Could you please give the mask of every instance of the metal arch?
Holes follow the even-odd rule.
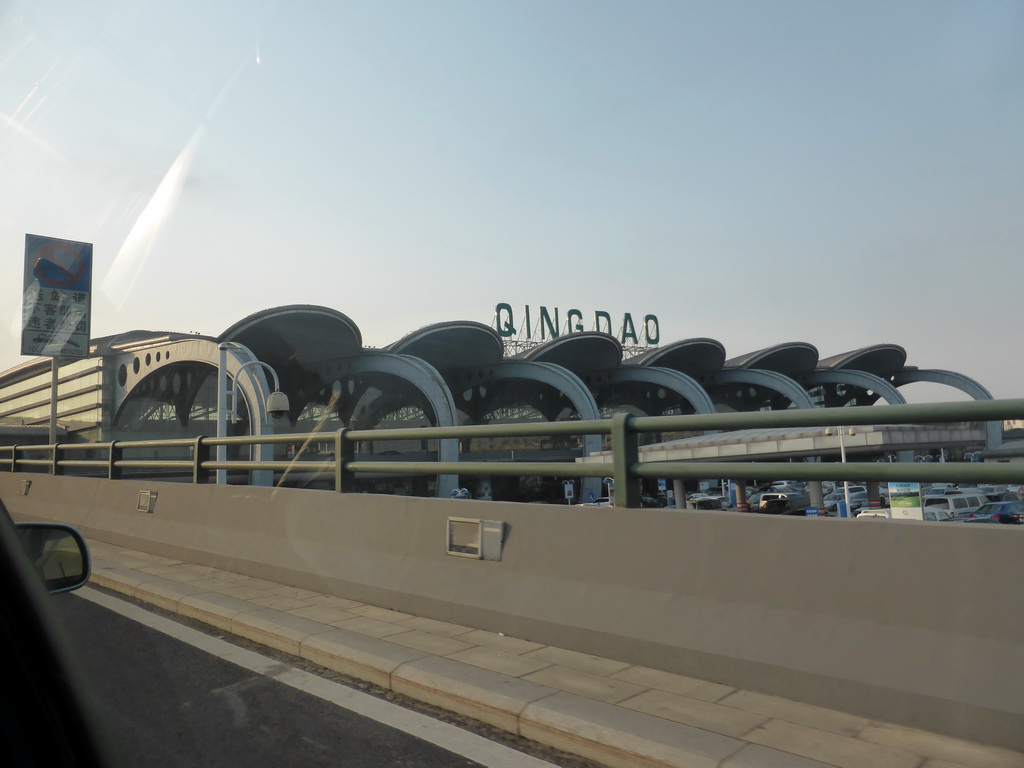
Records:
[[[577,411],[581,420],[601,419],[600,411],[592,394],[580,378],[567,369],[553,363],[537,362],[506,359],[486,368],[488,375],[486,380],[518,380],[533,381],[551,386],[567,397]],[[602,495],[602,482],[600,478],[591,477],[582,479],[581,490],[581,498],[586,498],[586,494],[593,493],[596,498]],[[601,435],[584,435],[583,440],[585,453],[588,455],[599,452],[604,448]]]
[[[965,375],[956,372],[937,369],[904,369],[894,374],[893,383],[897,388],[912,383],[926,382],[937,383],[949,386],[964,392],[976,400],[990,400],[994,399],[990,392],[978,382]]]
[[[893,385],[899,387],[912,383],[936,383],[952,387],[969,395],[975,400],[993,400],[991,393],[981,384],[975,380],[961,373],[938,369],[903,369],[893,376]],[[992,449],[998,447],[1002,444],[1002,428],[1000,422],[986,422],[986,449]]]
[[[632,382],[652,384],[670,389],[689,401],[697,413],[715,413],[715,407],[709,395],[693,377],[672,369],[651,366],[645,367],[633,365],[621,367],[610,371],[610,381],[614,384]]]
[[[218,342],[210,340],[196,339],[158,345],[133,352],[119,353],[114,358],[115,371],[123,364],[128,372],[124,386],[115,386],[115,394],[113,403],[114,423],[122,408],[139,384],[163,368],[183,363],[207,364],[215,375],[219,362]],[[243,364],[258,360],[245,346],[239,345],[227,354],[228,373],[233,379],[240,368],[242,373],[238,377],[238,387],[250,411],[251,428],[253,435],[273,434],[273,428],[268,422],[266,399],[271,391],[262,366],[250,366],[242,369]],[[136,360],[140,360],[140,372],[134,373],[133,365]],[[158,352],[161,358],[159,362],[155,362]],[[147,359],[151,362],[143,365],[141,361]]]
[[[591,393],[581,379],[566,368],[553,363],[516,360],[504,360],[492,366],[488,366],[488,370],[494,373],[488,376],[489,380],[516,379],[534,381],[552,386],[568,398],[579,414],[581,420],[601,419],[600,411]]]
[[[365,352],[345,360],[345,374],[383,374],[398,377],[410,383],[424,395],[434,411],[438,426],[457,426],[458,412],[451,392],[438,370],[422,359],[408,355],[383,352]],[[444,439],[439,441],[439,459],[443,462],[457,462],[459,458],[458,439]],[[449,497],[454,489],[459,487],[458,475],[437,475],[437,496]]]
[[[906,404],[906,400],[896,387],[885,379],[867,372],[848,369],[839,369],[837,370],[820,370],[807,374],[803,379],[810,385],[814,385],[827,383],[838,384],[851,384],[866,390],[870,390],[881,396],[889,404]]]
[[[807,391],[793,379],[777,372],[758,369],[731,369],[718,371],[709,378],[713,384],[748,384],[765,387],[785,396],[798,408],[814,408],[814,404]]]

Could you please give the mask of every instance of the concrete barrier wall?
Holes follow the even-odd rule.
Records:
[[[731,513],[534,505],[283,490],[0,474],[0,498],[14,518],[68,521],[95,539],[453,622],[988,743],[1024,750],[1024,605],[1024,527],[772,517]],[[445,555],[447,516],[501,520],[509,525],[501,563]],[[159,493],[152,514],[136,510],[141,489]],[[23,479],[33,480],[27,496],[19,493]]]

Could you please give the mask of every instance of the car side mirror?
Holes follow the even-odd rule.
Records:
[[[16,523],[17,533],[26,554],[48,591],[52,594],[74,590],[86,584],[89,580],[91,565],[87,544],[81,534],[71,526],[54,523]]]

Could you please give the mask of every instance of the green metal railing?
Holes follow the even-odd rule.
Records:
[[[817,480],[838,480],[1000,483],[1020,482],[1024,477],[1024,465],[1011,463],[968,463],[788,462],[640,462],[639,435],[659,432],[731,431],[739,429],[928,424],[1024,419],[1024,399],[914,405],[902,405],[644,417],[616,414],[612,419],[471,426],[360,430],[247,437],[181,439],[0,447],[0,470],[67,474],[72,470],[105,473],[108,478],[121,479],[125,470],[190,472],[194,483],[208,482],[215,470],[287,472],[297,470],[333,475],[333,488],[339,492],[352,491],[356,473],[407,475],[524,476],[575,478],[612,476],[617,506],[640,506],[640,478],[693,479],[707,478]],[[552,437],[596,435],[611,436],[610,460],[603,462],[380,461],[356,460],[355,449],[358,442],[451,439]],[[216,446],[246,446],[327,442],[334,442],[334,458],[329,461],[213,461]],[[190,457],[176,460],[129,457],[138,450],[185,450]],[[88,450],[105,454],[103,458],[75,458]]]

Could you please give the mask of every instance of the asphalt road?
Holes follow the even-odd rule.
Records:
[[[71,593],[52,597],[58,615],[78,653],[79,660],[113,744],[115,754],[123,765],[184,768],[280,765],[290,766],[468,768],[478,763],[212,655]]]

